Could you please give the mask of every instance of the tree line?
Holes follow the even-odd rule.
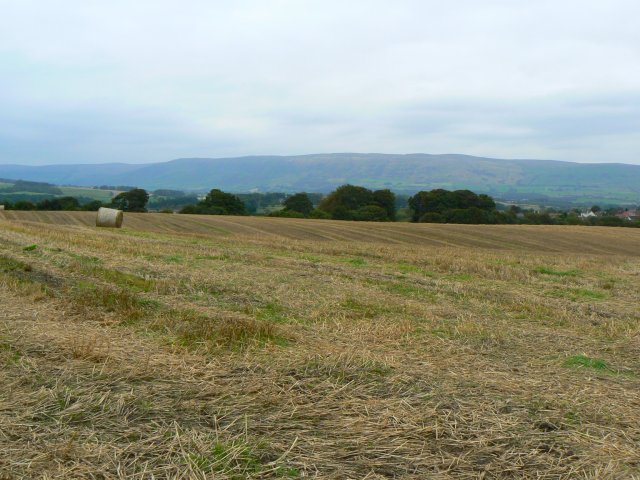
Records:
[[[130,212],[147,212],[147,204],[149,200],[149,193],[145,190],[136,188],[129,191],[120,193],[109,202],[102,202],[98,200],[93,200],[82,204],[78,198],[71,196],[67,196],[51,198],[47,198],[37,202],[33,202],[28,200],[20,200],[13,203],[9,201],[4,201],[5,210],[19,210],[28,211],[32,210],[55,211],[96,211],[101,207],[108,207]]]
[[[543,212],[523,209],[517,206],[499,209],[494,199],[487,194],[477,194],[469,190],[454,190],[437,189],[417,192],[414,196],[400,198],[389,189],[372,190],[364,187],[346,184],[325,196],[301,192],[293,194],[275,193],[234,194],[214,188],[202,199],[172,190],[158,190],[154,192],[155,208],[166,206],[163,211],[171,213],[178,209],[181,214],[221,215],[245,215],[256,214],[259,208],[275,203],[280,207],[267,214],[273,217],[306,218],[361,221],[391,222],[400,219],[423,223],[494,224],[560,224],[640,227],[640,222],[632,222],[615,216],[613,210],[604,215],[596,205],[590,210],[600,215],[582,219],[577,211]],[[7,210],[96,210],[102,206],[115,208],[128,212],[147,212],[150,195],[145,189],[133,188],[115,196],[110,202],[104,203],[96,200],[82,204],[74,197],[61,197],[46,199],[36,203],[25,201],[4,204]],[[397,205],[407,205],[399,209]]]

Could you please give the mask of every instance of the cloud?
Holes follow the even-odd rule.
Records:
[[[421,0],[357,0],[351,1],[241,0],[232,2],[145,0],[134,2],[0,0],[0,163],[34,163],[127,161],[146,162],[189,156],[223,156],[253,154],[286,154],[337,151],[459,153],[516,158],[549,158],[582,161],[619,161],[640,163],[640,62],[639,4],[630,0],[542,2],[462,0],[453,4]]]

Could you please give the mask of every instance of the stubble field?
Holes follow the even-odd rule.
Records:
[[[548,478],[640,478],[640,230],[588,227],[482,226],[378,224],[280,219],[143,214],[127,216],[122,230],[95,229],[92,213],[3,212],[0,223],[0,478],[174,478]]]

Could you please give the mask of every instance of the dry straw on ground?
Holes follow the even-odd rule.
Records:
[[[0,220],[0,288],[4,290],[0,322],[0,477],[15,478],[481,478],[590,479],[639,478],[640,416],[640,231],[613,228],[413,226],[263,219],[146,215],[131,215],[124,230],[97,230],[86,227],[90,217],[82,213],[7,212],[12,220]],[[45,232],[37,221],[52,223]]]

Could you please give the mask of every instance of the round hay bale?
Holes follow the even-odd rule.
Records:
[[[97,213],[96,224],[97,227],[120,228],[122,224],[123,220],[123,211],[114,209],[100,207]]]
[[[0,211],[4,211],[5,209],[5,205],[0,205]]]

